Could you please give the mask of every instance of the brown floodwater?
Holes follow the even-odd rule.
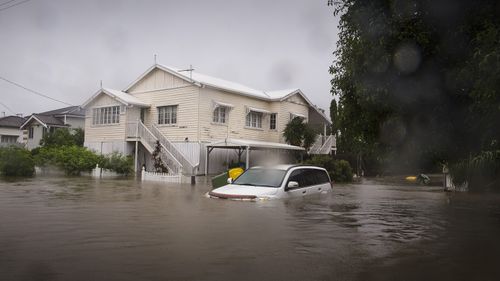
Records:
[[[202,183],[195,186],[121,180],[95,180],[87,178],[60,178],[38,177],[33,179],[13,181],[0,180],[0,280],[366,280],[500,280],[500,194],[443,193],[440,188],[385,185],[371,183],[336,186],[330,194],[284,201],[243,202],[204,198],[209,186]]]

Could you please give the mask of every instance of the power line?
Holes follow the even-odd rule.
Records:
[[[34,90],[28,88],[22,85],[12,81],[0,76],[0,79],[5,81],[16,86],[21,88],[32,93],[46,98],[51,100],[65,104],[70,106],[74,106],[72,104],[56,99],[41,93]]]
[[[7,1],[3,3],[0,4],[0,6],[3,6],[12,2],[17,1],[15,0],[10,0],[8,1]]]
[[[1,7],[0,12],[8,9],[22,4],[28,2],[32,0],[25,0],[20,2],[19,2],[4,8],[2,8]],[[8,3],[9,2],[5,2],[4,4]]]
[[[6,105],[2,102],[0,102],[0,104],[12,113],[12,114],[16,115],[16,113]]]

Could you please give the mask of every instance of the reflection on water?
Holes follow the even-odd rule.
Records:
[[[204,198],[209,187],[203,184],[197,186],[138,182],[131,180],[95,180],[84,178],[37,178],[16,182],[0,182],[0,280],[323,280],[421,280],[425,279],[456,280],[497,280],[500,272],[496,264],[500,257],[500,196],[496,194],[467,194],[443,193],[440,189],[373,185],[337,185],[331,194],[284,201],[242,202]]]

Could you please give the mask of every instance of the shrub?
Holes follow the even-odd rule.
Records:
[[[101,168],[111,170],[119,174],[126,175],[130,175],[133,171],[133,158],[130,156],[125,156],[118,152],[114,152],[107,156],[101,156],[99,161]]]
[[[500,150],[491,150],[487,151],[483,151],[476,155],[472,155],[468,159],[464,159],[450,166],[450,173],[452,177],[454,185],[459,186],[467,184],[470,190],[479,190],[491,188],[498,188],[500,185]]]
[[[34,163],[33,158],[28,150],[19,147],[13,146],[4,148],[0,148],[0,173],[6,176],[33,176],[34,172]]]
[[[83,147],[72,145],[73,146],[49,147],[42,147],[35,156],[35,161],[37,165],[42,166],[53,165],[63,170],[68,175],[78,175],[82,172],[89,172],[94,168],[99,161],[99,156]]]
[[[353,175],[352,169],[348,161],[344,160],[337,160],[333,159],[330,155],[317,155],[306,161],[305,160],[304,164],[319,166],[325,168],[328,172],[331,179],[335,182],[348,182],[352,181]]]
[[[51,147],[72,146],[74,145],[79,146],[83,146],[84,130],[80,128],[70,130],[69,128],[58,128],[53,131],[47,132],[40,141],[40,145],[43,147]]]

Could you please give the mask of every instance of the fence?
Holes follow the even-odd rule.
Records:
[[[172,175],[172,174],[165,173],[151,172],[147,172],[143,166],[141,173],[141,180],[144,181],[157,181],[175,183],[181,183],[183,177],[179,174]]]

